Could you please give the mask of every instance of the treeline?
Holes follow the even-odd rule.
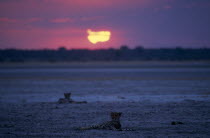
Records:
[[[0,62],[29,62],[33,61],[38,62],[61,62],[82,61],[137,61],[154,60],[175,61],[198,60],[210,60],[210,48],[191,49],[181,48],[179,47],[171,49],[171,48],[149,49],[145,49],[142,47],[137,47],[134,49],[130,49],[126,46],[123,46],[119,49],[113,49],[91,50],[84,49],[70,50],[65,49],[67,48],[61,47],[56,50],[45,49],[41,50],[26,50],[8,49],[0,50]]]

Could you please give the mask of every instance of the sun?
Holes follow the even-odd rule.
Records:
[[[99,42],[105,42],[109,41],[111,36],[111,32],[109,31],[100,31],[96,32],[92,31],[89,29],[87,31],[88,35],[88,39],[91,43],[95,44]]]

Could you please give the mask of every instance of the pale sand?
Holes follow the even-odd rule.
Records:
[[[210,137],[210,102],[206,101],[183,100],[179,102],[168,102],[156,103],[148,101],[142,102],[92,102],[85,104],[68,104],[44,103],[36,102],[38,103],[0,103],[0,108],[1,112],[0,117],[0,137],[72,137],[121,137],[119,138],[128,137],[193,137]],[[109,120],[109,113],[113,111],[123,112],[121,119],[122,127],[135,129],[137,131],[122,131],[100,130],[89,130],[83,131],[75,130],[75,128],[82,126],[87,126],[97,124]],[[179,121],[185,123],[178,125],[171,125],[171,121]]]

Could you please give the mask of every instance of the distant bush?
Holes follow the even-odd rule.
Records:
[[[113,49],[93,50],[79,49],[69,50],[64,47],[60,47],[59,49],[55,50],[48,49],[38,50],[24,50],[10,49],[0,50],[0,62],[28,62],[33,61],[44,62],[77,61],[138,61],[159,60],[168,61],[201,60],[210,60],[210,48],[188,49],[179,47],[171,49],[171,48],[150,49],[146,49],[141,46],[139,46],[131,50],[128,46],[124,45],[119,49]]]

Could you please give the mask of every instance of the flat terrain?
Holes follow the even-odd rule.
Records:
[[[209,137],[210,133],[210,67],[208,62],[148,62],[121,62],[115,63],[47,63],[1,64],[0,69],[0,137],[97,137],[176,137]],[[83,126],[88,126],[97,124],[111,119],[109,115],[111,111],[122,112],[121,122],[123,128],[130,128],[136,131],[120,131],[94,130],[81,131],[74,129]],[[58,99],[62,97],[64,92],[71,92],[73,100],[82,101],[86,100],[88,104],[57,104]],[[178,121],[184,124],[171,125],[172,121]]]
[[[194,101],[190,100],[186,100],[181,102],[162,103],[140,102],[94,102],[86,104],[66,104],[64,105],[52,103],[41,103],[19,104],[1,104],[1,110],[0,119],[1,123],[0,128],[0,137],[209,137],[210,133],[210,102]],[[106,130],[89,130],[83,131],[75,130],[77,127],[93,125],[109,120],[109,111],[119,111],[123,113],[121,118],[122,128],[131,128],[136,131],[118,131],[118,132]],[[171,125],[171,121],[180,121],[185,124]]]

